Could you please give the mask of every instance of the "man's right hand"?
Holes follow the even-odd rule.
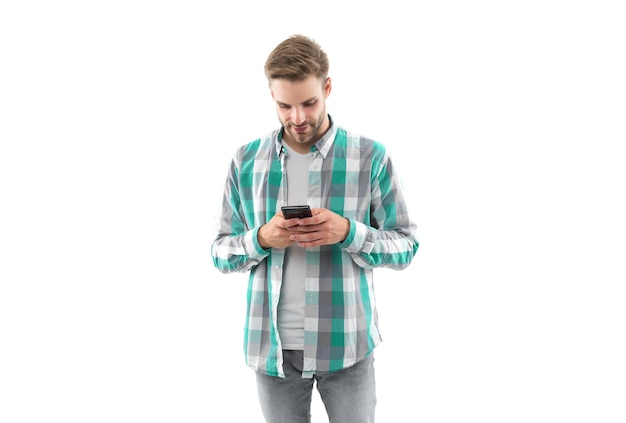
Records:
[[[285,219],[280,211],[268,221],[268,222],[260,227],[257,236],[259,242],[262,248],[266,249],[273,248],[285,248],[295,243],[290,237],[293,232],[287,229],[291,227],[296,226],[299,219]]]

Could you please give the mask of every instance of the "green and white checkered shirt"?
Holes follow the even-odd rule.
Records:
[[[415,225],[408,215],[399,177],[383,144],[338,128],[331,120],[331,128],[312,148],[313,158],[309,167],[308,204],[313,208],[326,208],[350,220],[350,230],[346,239],[338,244],[307,248],[306,254],[304,359],[303,376],[337,371],[350,366],[361,360],[381,342],[373,286],[373,268],[384,267],[401,270],[410,264],[418,248]],[[285,249],[262,249],[257,238],[259,227],[269,221],[286,201],[286,178],[283,161],[287,151],[281,144],[283,129],[281,128],[238,149],[233,158],[227,178],[216,237],[211,248],[215,268],[224,273],[250,271],[247,295],[247,315],[244,334],[246,361],[249,366],[268,375],[283,377],[281,342],[277,325],[277,312],[283,278]]]

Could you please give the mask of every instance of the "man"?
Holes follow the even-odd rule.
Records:
[[[326,110],[326,101],[332,87],[327,56],[315,41],[302,35],[294,35],[281,42],[270,54],[264,66],[271,94],[276,105],[281,128],[238,149],[232,161],[226,183],[217,236],[212,245],[213,263],[222,272],[250,272],[244,345],[247,364],[256,370],[259,400],[267,422],[309,422],[314,380],[331,422],[373,422],[376,403],[373,350],[381,341],[373,287],[373,268],[384,267],[401,270],[409,265],[418,248],[414,224],[409,217],[396,169],[382,144],[339,128]],[[285,219],[281,206],[302,204],[311,206],[312,217]]]

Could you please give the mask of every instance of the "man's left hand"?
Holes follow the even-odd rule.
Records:
[[[312,217],[298,219],[298,224],[289,228],[291,234],[290,239],[296,241],[299,246],[303,248],[334,244],[344,241],[348,234],[350,229],[350,221],[347,219],[325,208],[312,208]]]

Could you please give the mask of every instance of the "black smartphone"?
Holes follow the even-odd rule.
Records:
[[[297,218],[312,217],[311,208],[307,205],[296,205],[294,206],[285,206],[281,207],[281,210],[285,219]]]

